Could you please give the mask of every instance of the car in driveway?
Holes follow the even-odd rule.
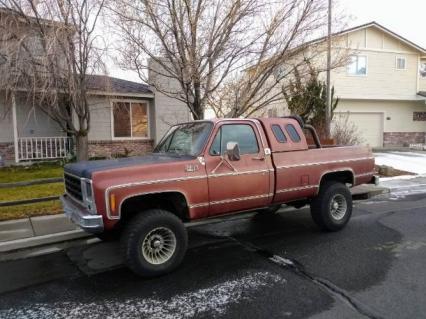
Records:
[[[72,221],[103,239],[120,237],[122,254],[127,265],[136,273],[143,276],[155,276],[169,272],[178,266],[184,258],[188,242],[185,224],[197,220],[256,210],[262,214],[273,214],[283,204],[299,207],[310,203],[312,218],[321,229],[328,231],[339,231],[349,222],[352,210],[352,199],[349,187],[365,183],[377,183],[374,168],[374,158],[370,148],[363,146],[344,146],[322,147],[313,126],[305,125],[299,117],[203,120],[174,125],[150,155],[110,160],[80,162],[66,165],[64,174],[66,194],[61,198],[65,213]],[[308,145],[305,133],[310,135],[314,145]]]

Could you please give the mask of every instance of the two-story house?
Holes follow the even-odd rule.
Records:
[[[135,155],[143,154],[152,150],[154,144],[169,128],[171,124],[190,120],[191,116],[185,104],[164,94],[157,92],[148,85],[115,78],[104,75],[88,75],[88,99],[91,116],[90,130],[88,134],[89,152],[89,157],[107,157],[126,154]],[[12,90],[0,85],[0,156],[3,161],[10,162],[32,161],[61,158],[68,156],[73,147],[73,138],[65,133],[58,124],[43,110],[32,103],[31,97],[26,87],[15,86]],[[2,64],[13,63],[15,51],[10,49],[7,37],[0,34],[1,39],[0,50],[0,71]],[[9,27],[7,16],[15,13],[0,8],[0,23],[2,27]],[[37,34],[27,25],[19,25],[23,38]],[[171,85],[169,77],[157,76],[154,81]],[[7,74],[0,72],[0,84],[8,81]]]
[[[363,141],[373,147],[400,146],[416,143],[425,143],[426,127],[426,49],[406,39],[375,22],[371,22],[333,34],[332,55],[343,51],[349,54],[349,63],[342,67],[336,68],[331,71],[331,80],[335,90],[335,95],[341,99],[334,114],[348,116],[350,122],[356,125]],[[286,108],[281,104],[272,106],[267,114],[286,114]],[[324,37],[314,43],[325,41]],[[326,63],[323,57],[320,63]]]
[[[332,83],[340,100],[336,112],[349,112],[349,118],[357,127],[365,142],[374,147],[399,145],[400,146],[415,143],[425,143],[426,126],[426,73],[421,71],[426,61],[426,50],[375,22],[352,28],[335,35],[338,39],[338,45],[352,49],[354,53],[350,57],[350,62],[346,67],[333,70],[331,74]]]

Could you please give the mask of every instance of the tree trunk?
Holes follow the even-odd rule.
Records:
[[[76,153],[77,161],[81,161],[88,160],[88,135],[86,134],[77,134],[76,137]]]

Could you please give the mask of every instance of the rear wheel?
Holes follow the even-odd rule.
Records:
[[[338,182],[325,182],[321,187],[318,195],[311,203],[311,215],[314,221],[322,230],[331,231],[337,231],[343,228],[349,222],[352,212],[352,197],[349,189],[345,184]]]
[[[186,251],[188,242],[186,229],[180,219],[176,216],[168,211],[157,209],[153,209],[141,213],[130,221],[123,233],[121,240],[121,247],[125,262],[129,268],[139,275],[147,277],[151,277],[161,275],[169,272],[176,268],[182,261]]]

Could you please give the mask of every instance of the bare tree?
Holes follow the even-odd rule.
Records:
[[[84,160],[88,158],[88,133],[90,129],[90,114],[88,100],[88,76],[96,70],[103,67],[101,59],[103,50],[95,30],[104,4],[104,0],[47,0],[43,1],[23,0],[0,0],[0,4],[2,8],[0,25],[2,37],[1,51],[6,60],[2,68],[7,71],[2,78],[1,86],[9,95],[18,92],[24,92],[33,106],[39,108],[60,125],[63,130],[76,139],[77,160]]]

